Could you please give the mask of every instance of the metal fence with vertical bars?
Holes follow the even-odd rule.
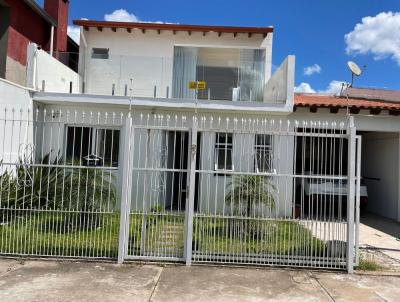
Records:
[[[351,270],[357,259],[358,226],[359,168],[361,139],[355,136],[355,129],[350,117],[349,123],[337,122],[304,121],[248,116],[228,116],[215,113],[189,114],[175,112],[155,113],[147,110],[118,113],[102,111],[79,111],[64,109],[40,109],[30,111],[12,109],[0,111],[1,132],[0,137],[0,255],[42,256],[116,259],[120,262],[131,259],[250,265],[277,265]]]

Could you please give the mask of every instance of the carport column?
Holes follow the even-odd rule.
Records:
[[[186,265],[190,267],[192,260],[192,250],[193,228],[194,205],[195,187],[196,168],[197,146],[197,118],[195,115],[193,118],[193,124],[191,136],[191,147],[189,151],[190,153],[190,159],[189,182],[189,196],[187,200],[186,210],[185,217],[185,228],[186,232],[185,243],[185,247],[184,251],[185,255]]]
[[[120,222],[119,246],[118,251],[118,262],[119,264],[123,263],[128,248],[129,234],[129,218],[131,197],[132,171],[132,159],[131,161],[132,154],[131,150],[133,145],[132,138],[132,118],[130,112],[125,121],[125,125],[123,129],[123,159],[120,164],[121,178],[122,187],[121,192]]]
[[[354,259],[355,237],[354,217],[355,207],[354,209],[355,201],[355,184],[356,180],[355,176],[356,146],[356,129],[354,125],[354,118],[351,116],[349,116],[348,127],[347,131],[348,141],[348,181],[347,204],[347,265],[347,269],[348,273],[353,273],[354,267]]]
[[[400,222],[400,190],[398,190],[398,194],[397,207],[397,222]],[[399,160],[398,169],[398,188],[400,188],[400,162]],[[398,150],[400,150],[400,134],[399,132],[398,137],[398,144],[399,144],[398,148],[399,148]],[[400,151],[399,154],[398,156],[400,156]]]

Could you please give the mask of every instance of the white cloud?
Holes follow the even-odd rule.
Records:
[[[297,93],[316,93],[316,92],[311,86],[309,83],[302,82],[302,83],[294,88],[294,91]]]
[[[339,94],[341,91],[343,87],[343,83],[345,82],[341,81],[334,80],[332,81],[331,81],[326,89],[322,91],[320,91],[321,93],[332,94]]]
[[[318,74],[321,73],[322,69],[318,64],[314,64],[310,66],[304,68],[304,75],[310,76],[316,73]]]
[[[324,90],[318,90],[318,91],[312,88],[312,87],[309,83],[303,82],[299,85],[295,87],[294,91],[297,93],[315,93],[328,94],[332,94],[336,95],[340,93],[342,89],[344,81],[340,81],[334,80],[329,83],[328,87]]]
[[[361,23],[358,23],[352,31],[345,35],[346,51],[349,54],[373,54],[376,60],[387,58],[389,57],[393,59],[400,65],[400,12],[392,12],[383,12],[373,17],[369,16],[362,19]]]
[[[80,27],[78,26],[69,25],[67,28],[67,33],[69,37],[71,37],[79,46],[80,40]]]
[[[105,21],[109,21],[126,22],[139,22],[139,18],[135,15],[131,13],[130,13],[124,9],[118,9],[116,10],[110,14],[105,14],[104,17]]]
[[[118,9],[113,12],[109,14],[105,14],[104,16],[104,20],[107,21],[128,22],[136,22],[149,23],[170,24],[178,24],[176,23],[167,22],[159,21],[144,21],[139,19],[135,14],[131,13],[124,9]]]

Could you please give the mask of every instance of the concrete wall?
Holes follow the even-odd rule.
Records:
[[[6,62],[6,71],[5,78],[10,81],[17,84],[24,86],[26,85],[27,69],[26,65],[24,65],[19,62],[8,56],[7,55]]]
[[[266,38],[261,35],[254,35],[250,37],[246,34],[239,34],[235,37],[231,34],[222,34],[220,38],[217,33],[207,33],[204,37],[202,33],[194,32],[190,35],[186,32],[178,32],[174,33],[167,31],[163,31],[159,34],[155,31],[147,31],[143,33],[139,30],[134,30],[130,33],[123,29],[119,29],[115,32],[105,27],[101,32],[91,27],[90,31],[81,30],[81,39],[80,60],[84,62],[85,66],[81,66],[80,71],[88,93],[111,94],[112,84],[115,84],[115,95],[124,95],[126,85],[130,86],[130,79],[133,78],[133,84],[134,94],[138,96],[153,96],[153,87],[157,85],[157,95],[165,98],[167,87],[169,87],[169,93],[171,97],[172,85],[173,54],[175,45],[184,46],[235,48],[261,48],[266,50],[265,69],[265,82],[270,78],[272,55],[272,34],[268,34]],[[91,52],[93,47],[100,48],[109,48],[110,59],[106,60],[91,59]]]
[[[4,163],[15,163],[26,154],[26,149],[32,146],[33,138],[33,128],[32,121],[33,113],[32,100],[30,91],[23,87],[0,78],[0,160]],[[2,171],[7,168],[12,168],[10,165],[3,165],[0,170]]]
[[[391,219],[398,220],[399,196],[399,135],[395,133],[367,132],[362,135],[362,174],[365,179],[368,190],[368,205],[367,210],[380,215]]]
[[[278,103],[283,103],[287,102],[292,108],[293,104],[294,88],[295,56],[288,56],[265,85],[264,96],[265,102]]]
[[[79,93],[81,80],[79,75],[74,71],[56,59],[51,56],[46,52],[40,49],[38,49],[36,44],[30,44],[28,47],[28,56],[27,79],[27,86],[39,90],[43,90],[43,82],[44,84],[44,91],[49,92],[70,93],[70,83],[72,83],[72,93]]]
[[[26,110],[32,108],[32,100],[31,91],[25,87],[19,85],[9,81],[0,78],[0,110],[4,110],[6,108],[10,109],[14,108],[18,110],[22,109]]]

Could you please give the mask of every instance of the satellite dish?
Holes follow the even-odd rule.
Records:
[[[348,67],[350,70],[352,74],[352,79],[350,87],[354,86],[353,85],[354,80],[354,76],[360,76],[362,74],[362,70],[361,69],[356,63],[352,61],[348,61],[347,63]]]

